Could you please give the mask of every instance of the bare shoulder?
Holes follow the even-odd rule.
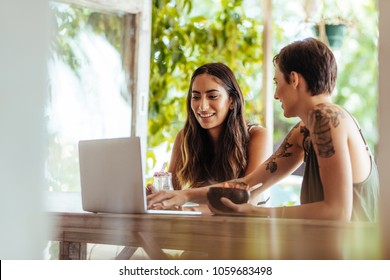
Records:
[[[269,130],[262,126],[258,125],[252,125],[249,130],[249,134],[250,138],[255,137],[259,137],[266,136],[269,131]]]
[[[270,156],[271,152],[268,147],[272,147],[271,139],[270,134],[270,130],[265,128],[261,126],[256,125],[251,127],[249,131],[250,139],[247,147],[248,159],[248,165],[245,173],[246,175],[250,173],[254,170],[263,162]]]
[[[183,142],[184,134],[184,129],[182,128],[177,134],[175,139],[175,143],[181,143]]]
[[[173,175],[176,176],[176,170],[179,159],[180,161],[181,155],[181,148],[183,144],[183,138],[184,132],[182,128],[177,134],[175,139],[171,155],[171,158],[169,166],[169,171],[175,174]]]
[[[348,143],[356,143],[364,146],[363,150],[366,149],[363,137],[361,133],[360,128],[358,122],[350,113],[340,106],[335,104],[321,104],[310,112],[309,117],[309,123],[311,127],[311,131],[314,136],[318,135],[317,136],[322,138],[327,137],[333,137],[328,140],[340,140],[345,142],[348,138]]]
[[[172,154],[172,157],[177,157],[180,152],[181,148],[182,144],[183,146],[184,136],[184,131],[182,128],[177,134],[175,139],[174,142]]]
[[[309,128],[313,131],[320,129],[329,129],[336,128],[342,124],[348,119],[348,115],[344,109],[339,106],[335,104],[329,103],[322,103],[324,104],[319,104],[312,109],[309,114],[308,123]]]
[[[259,142],[263,144],[261,145],[265,145],[270,137],[269,138],[270,131],[264,127],[257,125],[256,126],[252,126],[249,131],[249,143],[254,143]]]

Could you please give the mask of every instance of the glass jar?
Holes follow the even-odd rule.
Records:
[[[172,182],[172,173],[170,172],[155,172],[153,177],[154,179],[152,192],[156,192],[164,190],[174,190]]]

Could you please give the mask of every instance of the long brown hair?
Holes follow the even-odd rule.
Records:
[[[219,182],[241,177],[244,175],[248,163],[247,146],[249,139],[249,135],[243,112],[244,108],[244,102],[243,95],[235,77],[230,68],[221,63],[208,63],[196,69],[192,76],[187,97],[187,117],[183,131],[183,145],[180,147],[181,151],[181,159],[179,159],[177,177],[182,186],[187,184],[191,187],[198,187],[203,186],[211,181]],[[192,86],[195,78],[199,75],[206,73],[219,79],[232,100],[234,108],[230,110],[224,122],[220,137],[217,145],[213,146],[207,130],[201,127],[194,114],[191,108]]]

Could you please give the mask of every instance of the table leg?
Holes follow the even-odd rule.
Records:
[[[133,255],[137,249],[137,247],[131,247],[125,246],[117,256],[115,259],[118,260],[129,260]]]
[[[59,259],[62,260],[85,260],[87,255],[86,244],[87,243],[74,242],[62,241],[61,243],[60,241],[60,246]]]
[[[139,232],[138,233],[139,237],[140,236],[142,242],[142,246],[145,251],[151,259],[156,260],[164,260],[168,259],[167,255],[164,253],[160,247],[157,242],[150,237],[147,233]]]

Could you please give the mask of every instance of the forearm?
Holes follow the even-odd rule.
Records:
[[[260,165],[252,172],[244,178],[244,181],[252,187],[260,183],[263,185],[254,191],[254,195],[257,195],[268,188],[272,186],[285,177],[289,175],[302,163],[304,154],[303,153],[303,149],[301,145],[303,138],[299,124],[299,122],[289,133],[285,138],[283,142],[275,152],[264,162]]]
[[[182,191],[185,196],[187,202],[192,202],[196,203],[203,204],[207,203],[207,194],[209,187],[200,187],[198,188],[189,188]]]
[[[255,196],[257,196],[262,192],[274,185],[287,176],[293,173],[292,172],[298,168],[302,161],[303,157],[303,153],[290,153],[293,154],[289,157],[278,157],[274,156],[269,158],[267,161],[260,165],[252,172],[248,175],[242,178],[242,181],[249,185],[253,189],[252,194]],[[259,184],[261,184],[260,188],[254,187]]]
[[[277,172],[273,173],[266,169],[268,164],[264,163],[259,165],[257,169],[250,174],[244,177],[236,180],[245,183],[250,187],[252,195],[259,195],[259,194],[275,184],[286,176],[290,174],[290,170],[278,170]]]
[[[323,201],[312,203],[307,204],[294,206],[272,207],[256,207],[252,213],[261,216],[266,216],[276,218],[308,219],[338,220],[339,221],[349,221],[351,217],[351,211],[342,207],[332,206]]]

